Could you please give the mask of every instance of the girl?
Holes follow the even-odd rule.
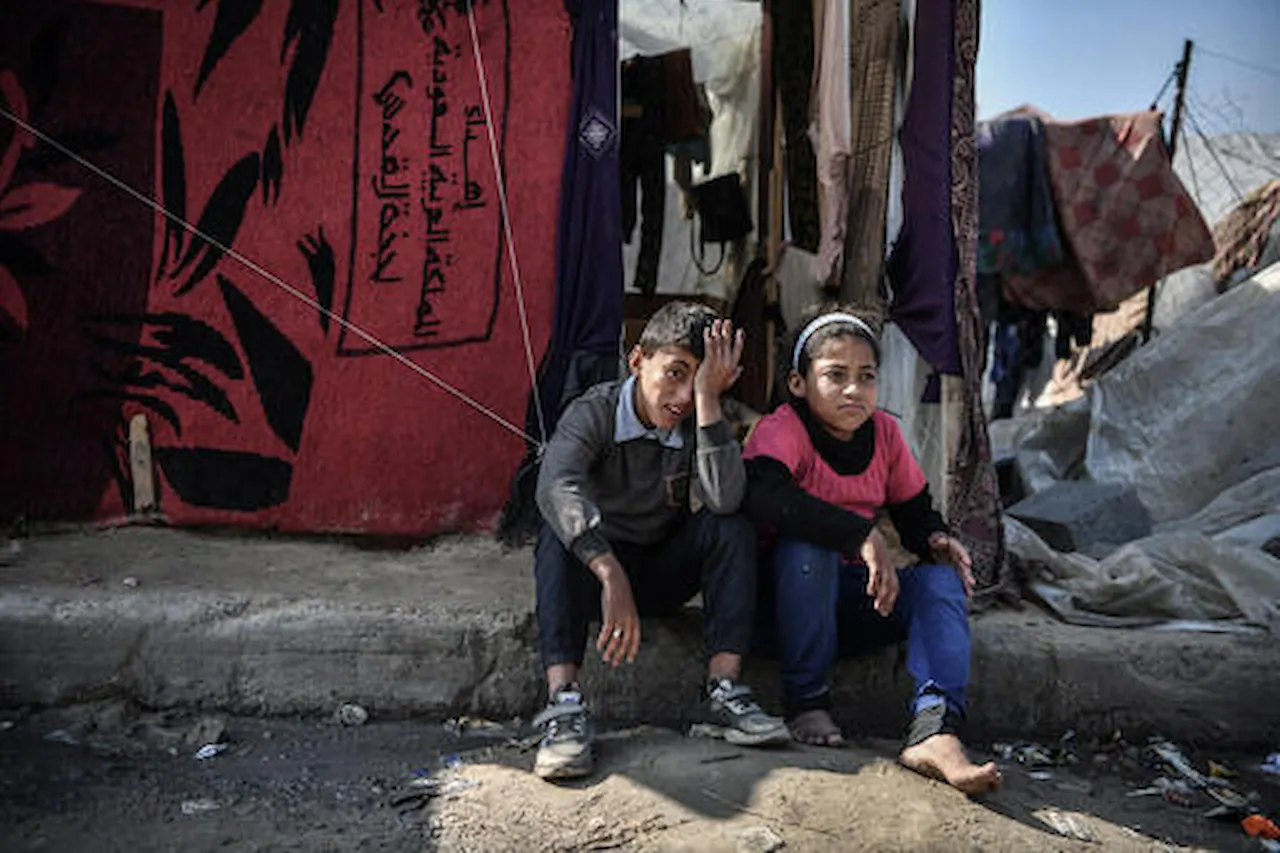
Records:
[[[942,779],[970,794],[996,788],[1001,778],[994,764],[971,764],[956,733],[964,712],[971,653],[966,601],[974,586],[969,553],[948,531],[934,507],[922,472],[892,416],[876,409],[879,347],[872,329],[853,314],[837,312],[820,315],[803,327],[794,344],[787,384],[791,399],[759,422],[747,441],[747,514],[773,536],[773,601],[761,601],[774,612],[786,712],[793,737],[805,743],[834,746],[844,741],[831,717],[827,672],[840,651],[858,650],[908,639],[908,669],[916,683],[911,722],[901,760],[909,768]],[[872,521],[880,509],[887,510],[905,546],[925,562],[899,572],[891,561],[887,543]]]

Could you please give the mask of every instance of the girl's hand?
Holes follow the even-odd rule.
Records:
[[[976,585],[975,579],[972,572],[972,561],[968,551],[960,541],[951,536],[939,532],[930,536],[928,543],[935,560],[940,563],[948,563],[954,566],[959,573],[964,585],[966,596],[971,598]]]
[[[860,556],[868,568],[868,581],[865,593],[874,599],[874,608],[879,615],[886,617],[891,614],[899,592],[899,581],[896,567],[891,559],[887,542],[878,530],[873,530],[862,545]]]

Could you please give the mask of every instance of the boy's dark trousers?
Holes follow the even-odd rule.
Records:
[[[722,653],[744,654],[749,650],[756,598],[756,535],[753,526],[741,515],[716,515],[704,510],[678,521],[661,541],[649,545],[621,542],[610,543],[630,582],[640,617],[672,615],[698,593],[702,592],[707,655]],[[535,553],[535,581],[541,657],[544,667],[568,663],[583,665],[590,623],[601,618],[601,585],[595,575],[562,544],[548,525],[542,524]]]

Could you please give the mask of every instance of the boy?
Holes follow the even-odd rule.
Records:
[[[765,714],[738,680],[742,656],[749,646],[755,603],[755,532],[739,511],[746,485],[741,451],[722,415],[720,397],[737,380],[744,335],[703,305],[672,301],[653,315],[629,357],[630,378],[593,387],[567,408],[544,454],[535,497],[544,519],[534,558],[541,658],[548,678],[549,705],[534,721],[544,732],[534,771],[547,780],[590,774],[593,763],[593,732],[577,677],[584,657],[589,621],[600,614],[601,627],[595,646],[610,666],[634,661],[641,642],[640,614],[672,613],[699,592],[703,593],[708,665],[704,712],[713,730],[735,744],[764,745],[790,739],[783,720]],[[693,514],[688,503],[692,488],[705,508]]]

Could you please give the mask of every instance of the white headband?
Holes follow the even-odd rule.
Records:
[[[797,339],[793,353],[791,366],[793,370],[799,372],[800,356],[810,337],[820,329],[828,325],[840,323],[853,325],[866,334],[871,340],[875,341],[875,334],[871,327],[858,317],[848,313],[835,312],[822,315],[811,321],[802,331]]]

